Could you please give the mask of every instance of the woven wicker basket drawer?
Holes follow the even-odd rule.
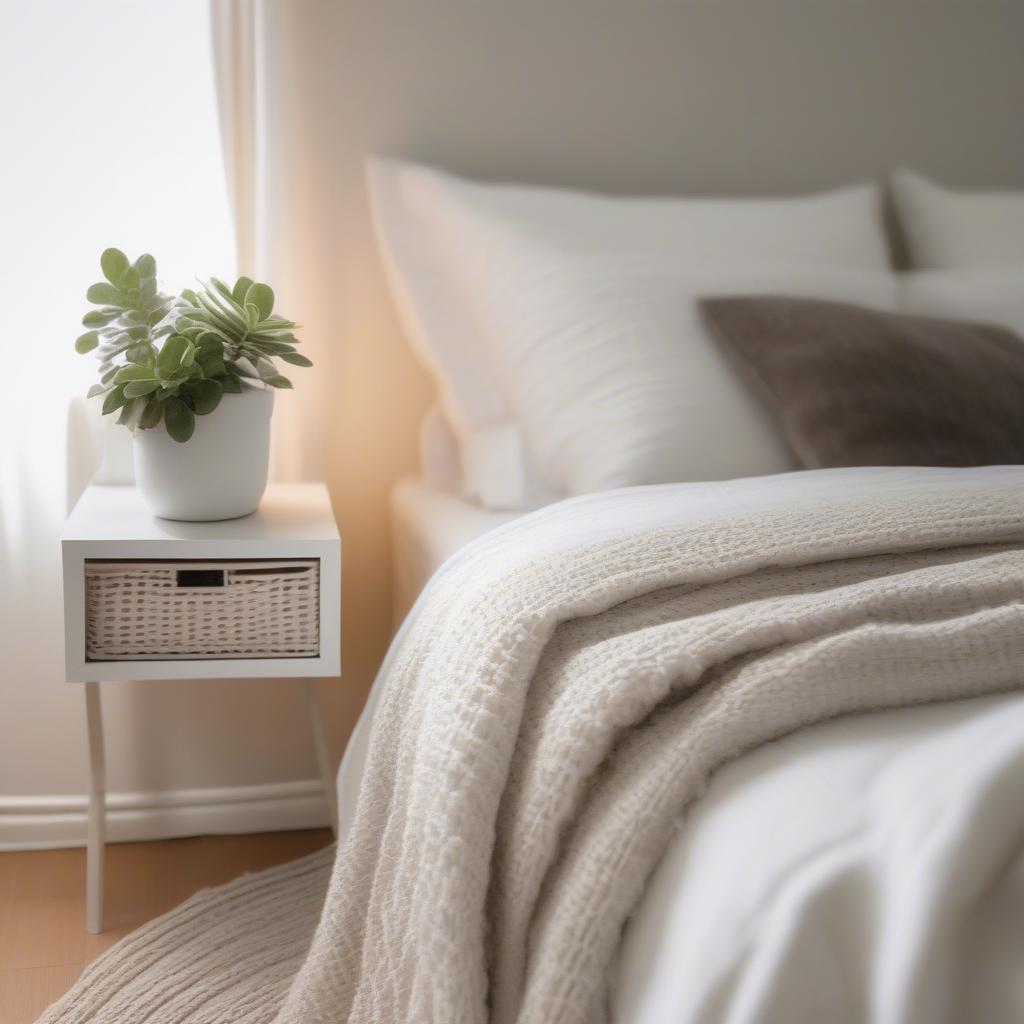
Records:
[[[318,657],[319,653],[319,561],[311,560],[85,562],[86,612],[86,656],[89,661],[280,658]]]

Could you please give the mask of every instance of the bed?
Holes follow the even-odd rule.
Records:
[[[720,769],[669,844],[625,927],[602,1012],[609,1020],[649,1024],[667,1021],[921,1020],[1014,1020],[1021,1013],[1014,920],[1021,907],[1016,878],[1024,865],[1018,845],[976,828],[981,817],[1011,812],[1005,800],[1019,789],[1024,704],[1015,693],[854,715],[777,738]],[[460,183],[411,166],[378,163],[370,172],[380,239],[408,335],[439,381],[443,410],[454,435],[438,446],[462,466],[424,478],[401,480],[392,494],[396,624],[406,616],[432,576],[458,571],[459,552],[500,542],[505,524],[537,516],[529,508],[564,496],[668,479],[735,477],[750,469],[791,475],[793,450],[813,467],[815,458],[869,463],[888,459],[884,447],[827,454],[819,437],[801,436],[799,415],[788,419],[786,452],[770,446],[778,426],[747,416],[750,391],[734,392],[736,367],[714,363],[692,322],[666,316],[692,352],[672,394],[703,389],[708,401],[686,401],[685,418],[674,422],[672,437],[700,433],[697,456],[666,451],[668,468],[650,465],[634,454],[658,445],[654,433],[627,446],[618,478],[601,476],[616,459],[616,436],[636,424],[628,415],[602,434],[618,397],[602,387],[609,374],[619,383],[629,368],[605,362],[599,344],[573,336],[577,322],[590,334],[607,330],[614,348],[640,349],[647,321],[607,329],[618,314],[599,305],[610,289],[616,302],[656,309],[658,296],[614,287],[624,264],[641,263],[635,242],[594,273],[591,253],[579,258],[568,232],[558,237],[559,197],[548,194],[535,215],[529,194],[498,190],[492,222],[485,187],[463,200]],[[702,265],[716,249],[727,256],[710,276],[689,266],[671,287],[732,291],[792,290],[867,303],[884,314],[969,315],[1021,331],[1024,312],[1018,298],[1024,253],[992,254],[991,228],[943,239],[956,199],[921,177],[903,171],[892,181],[916,259],[927,269],[894,276],[878,258],[879,238],[847,238],[848,267],[834,232],[820,257],[840,266],[833,277],[788,271],[780,284],[749,269],[751,239],[745,238],[742,270],[726,239],[706,245],[714,218],[686,226],[703,240]],[[356,806],[375,700],[373,695],[339,774],[339,806]],[[786,307],[781,337],[771,340],[771,320],[755,323],[755,344],[783,351],[802,310]],[[845,365],[831,397],[851,422],[857,370]],[[594,403],[601,417],[566,427],[553,406]],[[579,208],[566,217],[574,232],[591,230],[603,211]],[[904,450],[893,462],[952,462],[955,454]],[[529,362],[545,344],[572,368],[572,381],[558,361],[532,369]],[[877,424],[886,399],[871,395],[873,425],[888,444],[897,426]],[[557,275],[573,278],[571,287],[548,283],[544,267],[552,237]],[[920,433],[936,445],[943,428],[915,408]],[[982,461],[1020,461],[1022,438]],[[656,404],[660,396],[648,383],[634,379],[626,389]],[[557,400],[544,407],[531,401],[553,378]],[[821,409],[808,414],[817,436],[828,430]],[[456,260],[489,270],[459,279]],[[514,300],[486,291],[492,272]],[[942,372],[963,382],[974,372],[945,364]],[[998,405],[997,382],[984,384],[984,403]],[[519,318],[530,325],[522,342],[507,324]],[[490,336],[489,365],[478,360],[481,336]],[[869,209],[835,216],[872,222]],[[971,893],[948,907],[940,892]],[[712,435],[729,432],[741,455]],[[899,368],[879,364],[878,375],[899,377]],[[842,324],[864,341],[871,328]],[[601,369],[578,383],[586,361]],[[532,307],[525,295],[555,291]],[[825,337],[830,325],[818,319],[811,330]],[[934,798],[919,802],[923,778]],[[420,277],[429,277],[431,295],[418,290]],[[896,343],[887,331],[880,358]],[[589,528],[569,514],[569,530]],[[453,281],[435,293],[446,269]],[[860,471],[840,470],[846,484]],[[952,400],[937,400],[949,418]],[[600,283],[587,292],[588,273]],[[912,401],[901,395],[900,416]],[[658,360],[656,345],[643,358]],[[871,433],[862,423],[848,432]]]
[[[624,933],[612,974],[608,1020],[644,1024],[678,1021],[754,1021],[783,1024],[818,1018],[857,1024],[866,1020],[1007,1022],[1020,1017],[1020,921],[1024,915],[1024,846],[1011,841],[1000,849],[998,832],[971,840],[984,819],[1002,814],[1018,829],[1020,800],[1024,799],[1024,700],[1016,693],[861,715],[815,725],[757,749],[720,770],[667,849]],[[401,623],[434,573],[476,539],[525,513],[487,511],[438,483],[411,476],[398,483],[392,497],[397,623]],[[925,884],[965,894],[951,921],[928,920],[933,947],[898,934],[922,925],[912,892],[900,898],[892,890],[915,873],[933,875]],[[338,780],[338,807],[352,811],[358,798],[370,721],[365,717],[351,741]],[[885,990],[884,961],[914,955],[925,969],[900,996]],[[922,786],[948,795],[921,802]],[[956,977],[954,984],[936,980],[936,968]],[[899,856],[917,861],[902,874]],[[837,990],[847,994],[845,1005],[836,1003]]]
[[[521,516],[522,512],[489,510],[462,497],[440,483],[431,481],[420,475],[403,478],[393,488],[390,507],[393,553],[393,621],[397,629],[432,575],[457,551],[488,531]]]
[[[758,748],[718,771],[671,841],[627,925],[613,966],[606,1010],[608,1020],[644,1024],[678,1021],[753,1021],[782,1024],[819,1019],[856,1024],[865,1020],[1014,1022],[1020,1015],[1021,916],[1024,912],[1024,848],[1019,841],[1024,780],[1024,699],[1013,693],[851,716],[814,725]],[[519,517],[509,512],[490,512],[420,477],[399,483],[394,496],[396,574],[411,606],[432,575],[475,540]],[[349,745],[339,776],[339,807],[351,811],[357,804],[375,697]],[[992,826],[1001,816],[1007,829]]]

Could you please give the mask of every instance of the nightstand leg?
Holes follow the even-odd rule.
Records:
[[[325,792],[332,830],[337,837],[338,827],[335,782],[322,716],[316,690],[316,680],[307,678],[304,682],[317,760]]]
[[[86,682],[85,688],[90,764],[86,882],[86,931],[95,934],[102,932],[104,880],[105,806],[105,762],[99,682]]]

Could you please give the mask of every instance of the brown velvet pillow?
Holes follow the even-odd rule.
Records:
[[[777,412],[789,442],[803,465],[808,468],[871,465],[959,466],[1024,463],[1024,340],[1000,327],[942,319],[881,312],[849,304],[786,297],[744,296],[701,300],[702,315],[726,352],[749,374]]]

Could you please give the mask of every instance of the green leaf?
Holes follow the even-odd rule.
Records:
[[[229,362],[226,364],[228,372],[243,378],[254,378],[259,376],[248,361],[243,359],[242,361]]]
[[[195,341],[197,349],[197,356],[207,356],[215,353],[220,355],[223,351],[223,343],[220,337],[214,333],[210,332],[204,332],[197,337]]]
[[[118,286],[122,276],[129,267],[128,257],[121,250],[112,247],[107,249],[101,254],[100,261],[102,271],[107,280],[111,285]]]
[[[156,364],[158,368],[166,373],[171,373],[183,365],[190,365],[194,358],[195,348],[191,341],[182,335],[176,334],[167,338],[158,355]]]
[[[93,385],[88,389],[87,398],[91,398],[96,397],[101,394],[105,394],[110,388],[102,383],[98,383]]]
[[[226,370],[225,362],[220,354],[205,356],[199,356],[197,360],[203,374],[207,378],[219,378],[223,376]]]
[[[118,287],[130,295],[132,291],[141,291],[141,278],[139,273],[134,267],[129,267],[124,273],[121,280],[118,283]],[[153,279],[147,279],[154,285]]]
[[[211,277],[210,282],[221,294],[228,298],[232,298],[232,290],[224,281],[216,277]]]
[[[193,362],[186,366],[180,366],[170,374],[170,378],[182,381],[196,378],[200,379],[204,376],[200,366]]]
[[[195,421],[193,412],[179,398],[171,396],[167,398],[163,404],[165,424],[169,435],[176,441],[180,443],[187,442],[194,432]]]
[[[205,325],[203,330],[220,339],[223,348],[225,344],[230,345],[234,344],[234,342],[230,335],[219,328],[208,325]]]
[[[150,380],[154,380],[154,370],[150,367],[134,364],[129,364],[120,368],[115,377],[115,383],[121,384],[133,381]]]
[[[131,344],[132,340],[126,332],[123,325],[119,321],[115,321],[98,329],[101,339],[101,344],[105,345],[120,344]]]
[[[275,388],[288,389],[292,389],[293,387],[292,383],[286,377],[279,375],[273,375],[275,376],[264,377],[263,379],[265,383]]]
[[[139,256],[134,265],[141,278],[153,278],[156,274],[156,263],[154,257],[147,253]]]
[[[295,348],[292,344],[284,342],[261,340],[257,340],[250,336],[246,341],[246,345],[260,352],[272,355],[282,354],[288,352],[294,352]]]
[[[297,352],[281,353],[280,357],[284,362],[301,367],[311,367],[313,364],[309,358]]]
[[[248,331],[248,325],[242,307],[238,306],[232,299],[227,299],[212,289],[197,295],[199,305],[216,321],[221,323],[226,328],[236,328],[244,332]]]
[[[96,355],[105,362],[109,362],[118,355],[119,355],[132,346],[131,340],[122,335],[116,335],[103,341]]]
[[[244,323],[245,319],[245,303],[236,302],[231,295],[226,295],[213,289],[208,288],[200,294],[200,302],[205,298],[210,302],[214,303],[221,312]]]
[[[75,348],[78,353],[85,354],[91,351],[97,347],[99,343],[99,334],[95,331],[89,331],[79,336],[75,343]]]
[[[200,364],[206,377],[223,375],[224,369],[224,346],[222,340],[216,335],[212,333],[204,333],[196,339],[196,359]]]
[[[103,372],[100,380],[102,384],[106,385],[111,383],[119,368],[118,366],[111,366]]]
[[[214,380],[204,379],[188,384],[185,389],[192,402],[196,415],[206,415],[214,411],[221,399],[223,392],[221,384]]]
[[[90,286],[86,294],[88,301],[98,305],[104,305],[125,306],[125,296],[120,290],[111,284],[104,282],[99,282]]]
[[[136,380],[125,383],[124,392],[126,398],[131,399],[150,394],[160,386],[160,382],[156,380]]]
[[[266,322],[257,330],[250,332],[249,339],[255,342],[264,343],[268,342],[273,343],[288,343],[294,345],[299,344],[299,339],[289,330],[270,330],[266,329]]]
[[[83,326],[93,328],[104,327],[118,316],[119,311],[115,310],[111,311],[94,310],[85,314],[82,319]]]
[[[261,320],[266,320],[272,313],[274,301],[274,294],[270,286],[258,282],[252,284],[245,293],[244,304],[254,304],[258,309]]]
[[[253,283],[252,279],[246,276],[239,276],[231,293],[232,298],[237,305],[243,306],[245,302],[246,293]]]
[[[236,374],[228,371],[220,382],[224,393],[229,393],[234,394],[241,393],[243,389],[241,378]]]
[[[195,340],[200,334],[212,331],[209,325],[206,321],[198,319],[194,316],[177,317],[174,324],[174,333],[183,334],[191,337]]]
[[[116,386],[108,392],[102,406],[102,414],[106,415],[114,411],[123,406],[125,399],[123,392],[123,388]]]
[[[260,321],[260,312],[258,307],[253,303],[247,302],[244,307],[245,317],[249,328],[255,327]]]
[[[155,360],[155,349],[147,342],[129,346],[125,353],[126,359],[132,363],[145,366],[152,368]]]
[[[150,429],[158,425],[163,416],[164,408],[164,404],[158,401],[154,398],[150,399],[141,416],[139,422],[139,429]]]
[[[126,401],[117,420],[118,424],[128,426],[133,429],[137,424],[145,407],[147,399],[141,398],[134,398]]]
[[[270,377],[277,375],[278,371],[274,363],[268,359],[258,356],[254,361],[254,363],[258,376],[264,380]]]

